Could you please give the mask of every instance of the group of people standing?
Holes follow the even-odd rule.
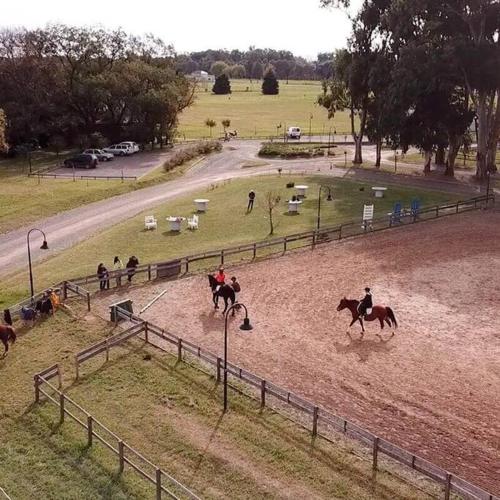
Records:
[[[99,278],[100,290],[109,289],[110,272],[103,263],[99,263],[97,270],[97,277]],[[113,263],[113,273],[116,279],[116,285],[120,287],[122,278],[122,271],[124,268],[122,261],[118,256],[115,256]],[[134,255],[129,258],[125,267],[127,270],[127,281],[131,282],[135,272],[136,267],[139,265],[139,259]]]

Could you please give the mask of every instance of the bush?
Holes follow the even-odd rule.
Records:
[[[259,156],[268,157],[280,157],[285,159],[300,158],[310,158],[324,155],[324,149],[317,145],[277,143],[264,143],[259,152]]]
[[[184,148],[181,150],[173,153],[163,164],[163,169],[167,172],[173,170],[175,167],[180,166],[189,161],[199,156],[208,154],[215,151],[220,151],[222,148],[222,144],[218,141],[214,140],[212,141],[203,141]]]

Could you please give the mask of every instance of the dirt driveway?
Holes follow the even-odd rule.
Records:
[[[240,332],[238,316],[231,324],[229,355],[233,362],[363,425],[373,432],[495,493],[500,493],[500,336],[497,319],[500,290],[500,213],[481,212],[376,234],[363,238],[287,255],[283,257],[227,269],[226,274],[238,276],[242,287],[241,300],[248,306],[254,329],[250,332]],[[133,299],[136,312],[165,288],[168,292],[145,313],[143,317],[216,353],[222,353],[223,325],[221,313],[213,310],[206,276],[194,276],[169,283],[156,283],[119,292]],[[351,315],[336,310],[340,297],[360,297],[366,284],[373,287],[375,302],[392,306],[400,324],[393,338],[386,329],[380,340],[375,334],[380,333],[379,325],[369,324],[365,338],[361,340],[358,328],[353,327],[350,338],[346,333]],[[115,297],[107,294],[101,305],[104,312]]]

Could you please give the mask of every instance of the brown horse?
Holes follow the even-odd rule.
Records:
[[[9,340],[12,345],[16,340],[16,336],[14,328],[10,326],[0,325],[0,339],[3,343],[5,348],[3,356],[4,358],[7,354],[9,349],[9,344],[8,346]]]
[[[372,321],[379,320],[381,329],[384,329],[384,321],[390,327],[398,328],[397,322],[393,310],[389,307],[376,305],[372,308],[372,312],[364,317],[365,321]],[[337,308],[337,312],[347,308],[350,310],[353,319],[349,326],[350,328],[356,321],[360,322],[362,329],[361,336],[365,333],[362,317],[359,315],[358,308],[360,302],[357,300],[351,300],[344,297],[340,302]]]

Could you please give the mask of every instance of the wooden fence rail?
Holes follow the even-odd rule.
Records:
[[[159,278],[175,278],[184,273],[189,272],[193,264],[201,262],[209,263],[214,267],[220,264],[227,264],[230,257],[237,256],[241,260],[252,260],[261,257],[284,253],[293,249],[312,247],[328,242],[369,234],[373,232],[404,226],[479,209],[495,202],[494,194],[489,194],[457,202],[420,208],[416,213],[405,212],[396,220],[390,216],[375,218],[370,225],[366,227],[359,221],[352,221],[336,226],[331,226],[270,239],[181,257],[162,262],[141,265],[134,269],[127,269],[111,272],[109,276],[110,286],[114,287],[118,285],[120,278],[132,273],[147,281]],[[73,285],[96,284],[101,280],[94,274],[70,280]]]
[[[35,400],[38,403],[42,401],[40,395],[60,409],[60,424],[64,423],[66,415],[86,430],[88,447],[93,446],[94,438],[119,457],[119,473],[124,472],[125,464],[129,466],[142,477],[156,486],[156,499],[161,500],[163,493],[169,498],[176,499],[185,498],[200,500],[198,496],[170,475],[151,462],[96,419],[87,411],[48,381],[59,374],[54,374],[54,367],[58,368],[58,364],[34,375],[35,387]],[[147,472],[145,467],[154,472]]]
[[[323,408],[232,363],[228,361],[227,366],[228,375],[249,385],[260,399],[262,407],[269,406],[271,396],[279,402],[279,410],[284,404],[303,416],[297,422],[304,426],[304,415],[309,421],[308,427],[313,436],[319,435],[328,440],[331,432],[340,432],[370,447],[372,451],[373,469],[377,469],[379,456],[383,455],[426,476],[443,487],[445,500],[453,492],[465,498],[480,500],[500,500],[500,498],[430,462],[370,432],[358,425]],[[210,366],[215,367],[217,380],[220,381],[223,370],[222,359],[209,351],[177,336],[156,325],[118,307],[117,315],[141,328],[134,335],[138,335],[141,331],[148,331],[146,342],[171,354],[176,355],[179,361],[184,359],[184,354],[196,357]],[[153,342],[153,338],[171,345],[173,352]],[[135,332],[132,327],[125,332]]]

